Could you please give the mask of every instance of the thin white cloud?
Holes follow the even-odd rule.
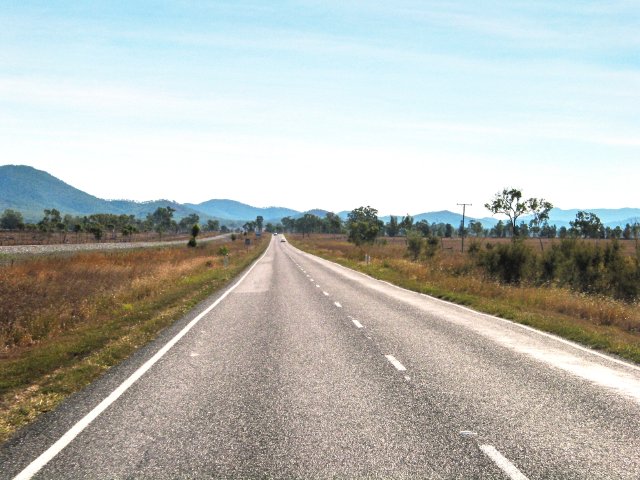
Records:
[[[536,118],[530,118],[525,122],[512,121],[502,124],[472,123],[444,121],[412,122],[367,122],[373,127],[384,130],[394,130],[402,132],[432,133],[438,135],[441,139],[444,134],[451,141],[462,142],[481,139],[487,144],[499,145],[512,141],[566,140],[567,141],[615,147],[640,147],[640,138],[630,133],[616,131],[615,127],[585,122],[584,119],[564,117],[553,120],[543,115]]]
[[[221,110],[248,106],[250,102],[245,99],[232,99],[227,97],[218,99],[206,98],[178,94],[174,91],[153,91],[107,83],[98,83],[90,82],[86,84],[79,81],[71,81],[67,79],[50,79],[39,77],[6,77],[0,77],[0,101],[33,105],[50,105],[89,109],[99,109],[117,111],[142,109],[143,110],[165,110],[169,112],[179,110]]]
[[[510,47],[527,47],[531,49],[554,48],[556,55],[565,50],[583,50],[622,47],[627,48],[640,45],[640,33],[632,19],[639,14],[637,1],[587,2],[530,1],[520,2],[508,0],[489,4],[485,2],[414,1],[381,2],[374,4],[367,2],[346,2],[334,3],[329,7],[353,15],[363,12],[365,17],[377,16],[396,19],[413,24],[421,24],[424,29],[440,28],[448,30],[450,34],[475,36],[482,39],[497,39],[514,42]],[[576,17],[584,21],[575,22]]]

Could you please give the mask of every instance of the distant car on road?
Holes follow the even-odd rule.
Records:
[[[274,232],[273,235],[276,236],[279,234],[276,232]]]
[[[284,242],[285,242],[287,241],[283,238],[279,241]]]

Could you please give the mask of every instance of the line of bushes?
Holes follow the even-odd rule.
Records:
[[[595,244],[575,239],[564,239],[542,252],[537,252],[522,241],[515,241],[508,244],[496,244],[488,243],[483,246],[478,242],[472,243],[468,251],[470,258],[490,277],[505,283],[513,284],[553,285],[572,288],[577,291],[594,294],[602,294],[628,301],[634,301],[640,297],[640,249],[632,256],[624,254],[618,241],[614,240],[601,244]]]

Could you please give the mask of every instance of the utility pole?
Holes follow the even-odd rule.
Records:
[[[460,203],[456,204],[459,206],[463,206],[463,217],[462,222],[461,237],[462,241],[461,248],[461,252],[464,252],[464,242],[465,224],[465,220],[466,206],[472,206],[472,204]]]

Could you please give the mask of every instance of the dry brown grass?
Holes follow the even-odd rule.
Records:
[[[221,268],[223,258],[216,253],[221,247],[220,243],[203,243],[197,248],[182,247],[139,249],[124,251],[85,252],[45,256],[36,256],[8,265],[0,266],[0,358],[14,355],[22,349],[31,347],[43,341],[54,338],[83,324],[101,322],[103,314],[124,309],[126,315],[127,305],[160,295],[176,281],[206,270]],[[248,254],[241,241],[226,243],[231,258],[241,258]]]
[[[96,311],[120,307],[129,300],[139,300],[163,289],[169,281],[203,268],[205,262],[210,262],[212,267],[219,264],[219,259],[212,256],[212,249],[164,248],[111,253],[103,252],[91,252],[62,256],[37,257],[0,268],[0,358],[9,355],[20,347],[32,346],[44,340],[53,338],[81,324],[100,321]]]

